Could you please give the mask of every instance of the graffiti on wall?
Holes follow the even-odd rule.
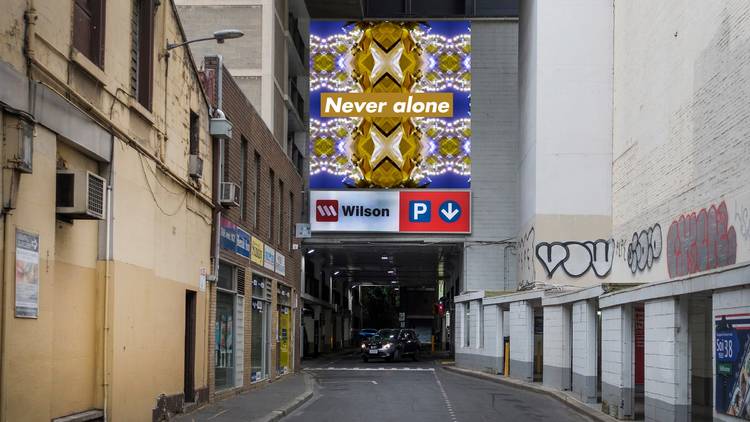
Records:
[[[524,286],[535,282],[535,267],[533,255],[534,253],[534,248],[535,230],[532,226],[527,233],[519,237],[518,252],[518,266],[519,286]]]
[[[739,233],[745,241],[750,240],[750,209],[745,206],[741,206],[735,203],[735,216],[736,224],[739,224],[738,229]]]
[[[633,275],[638,271],[643,271],[652,267],[654,261],[658,259],[661,255],[662,249],[662,231],[660,225],[657,223],[645,230],[641,230],[640,233],[634,232],[631,240],[627,247],[627,263]]]
[[[677,277],[730,265],[736,263],[737,237],[734,227],[729,225],[729,217],[726,205],[723,200],[718,206],[713,205],[708,209],[702,209],[698,212],[682,215],[671,223],[667,236],[667,249],[668,271],[670,277]]]
[[[615,250],[614,240],[600,239],[593,241],[539,242],[536,247],[536,256],[546,270],[548,277],[552,277],[560,267],[569,277],[581,277],[591,269],[596,276],[601,278],[607,276],[611,269]]]

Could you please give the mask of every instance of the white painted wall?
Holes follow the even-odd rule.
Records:
[[[511,302],[509,306],[509,321],[510,343],[510,359],[522,362],[528,362],[533,363],[534,347],[533,324],[534,326],[534,312],[531,303],[527,301],[519,301],[517,302]]]

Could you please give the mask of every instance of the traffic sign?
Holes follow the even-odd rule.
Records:
[[[410,191],[400,191],[400,209],[399,232],[452,233],[470,233],[471,229],[470,218],[470,206],[471,200],[470,191],[440,191],[424,190]]]

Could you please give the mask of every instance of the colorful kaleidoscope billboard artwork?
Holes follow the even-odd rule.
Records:
[[[311,21],[310,31],[310,189],[326,190],[357,188],[362,189],[469,189],[471,180],[471,121],[470,117],[471,51],[470,23],[466,21],[363,21],[357,22]]]

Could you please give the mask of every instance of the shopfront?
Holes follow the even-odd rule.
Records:
[[[277,339],[277,376],[284,375],[290,371],[291,363],[291,341],[292,337],[291,326],[292,328],[291,288],[278,283],[277,296],[278,328]]]
[[[258,274],[254,274],[252,284],[252,297],[251,338],[251,382],[257,382],[268,378],[269,372],[270,327],[271,291],[271,280]]]
[[[244,324],[244,296],[238,290],[238,286],[244,285],[245,269],[227,263],[221,262],[219,268],[219,276],[217,284],[216,302],[215,341],[214,351],[215,359],[215,385],[218,390],[242,386],[242,380],[243,364],[242,359],[244,347],[244,334],[241,328]]]

